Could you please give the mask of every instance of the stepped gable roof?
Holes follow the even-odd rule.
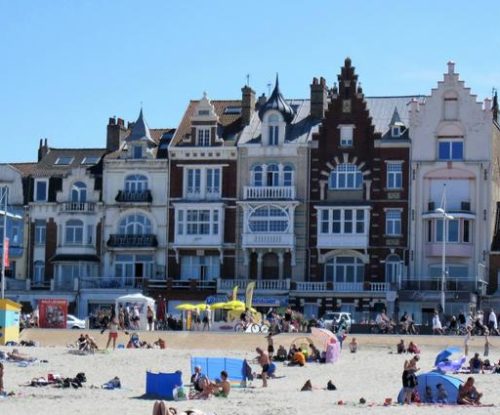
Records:
[[[367,97],[364,98],[375,128],[375,132],[379,133],[383,136],[390,130],[396,110],[400,122],[405,126],[409,126],[409,102],[414,98],[423,103],[425,100],[425,96],[421,95],[410,95],[406,96]]]
[[[47,154],[36,164],[36,167],[33,172],[33,176],[36,177],[62,176],[66,174],[74,168],[90,168],[99,163],[107,151],[105,148],[53,148],[49,147]],[[65,159],[69,162],[62,164],[56,164],[57,160]],[[89,160],[95,160],[95,162],[88,163]]]
[[[291,99],[286,101],[287,105],[291,107],[295,114],[295,117],[291,123],[286,126],[286,130],[284,142],[298,144],[307,142],[312,134],[318,131],[321,121],[310,116],[310,99]],[[244,128],[238,141],[238,145],[243,144],[260,144],[262,139],[261,133],[262,129],[262,123],[261,119],[255,111],[251,118],[249,125]]]
[[[271,95],[267,101],[259,108],[259,118],[262,120],[266,112],[270,110],[276,110],[280,112],[283,116],[286,122],[289,123],[292,121],[295,116],[295,112],[285,99],[282,94],[279,88],[279,82],[278,75],[276,75],[276,79],[275,86]]]
[[[212,100],[210,101],[214,108],[215,112],[218,117],[218,136],[224,140],[224,146],[234,146],[237,136],[240,132],[242,127],[241,122],[241,113],[236,111],[225,111],[230,107],[237,108],[241,108],[241,100]],[[171,142],[171,146],[185,146],[182,141],[186,137],[190,137],[192,125],[191,119],[195,113],[197,107],[201,100],[191,100],[188,105],[179,125]]]

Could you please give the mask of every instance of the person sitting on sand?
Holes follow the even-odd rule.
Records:
[[[320,362],[321,358],[321,353],[317,347],[316,347],[312,341],[309,344],[311,350],[310,352],[307,360],[311,362]]]
[[[164,340],[160,338],[158,338],[158,340],[153,343],[153,345],[159,347],[160,349],[164,349],[166,348],[166,344]]]
[[[220,381],[216,381],[214,388],[213,395],[217,397],[228,397],[229,394],[231,389],[231,386],[228,380],[228,376],[227,372],[224,370],[220,372]]]
[[[196,391],[200,392],[203,390],[203,386],[202,379],[203,379],[207,377],[202,373],[202,367],[198,365],[194,367],[194,372],[191,377],[191,382],[193,386],[193,387]]]
[[[77,342],[77,346],[79,351],[86,351],[87,349],[87,339],[86,339],[84,334],[83,333],[78,337]]]
[[[8,360],[17,361],[25,361],[32,362],[36,360],[36,359],[25,354],[19,353],[18,349],[13,349],[13,351],[11,352],[7,352],[7,358]]]
[[[474,378],[470,376],[464,384],[459,386],[457,402],[460,405],[479,405],[482,394],[478,392],[474,385]]]
[[[420,350],[418,346],[412,341],[411,340],[408,346],[408,350],[407,348],[408,353],[415,354],[420,354]]]
[[[426,386],[425,390],[424,401],[425,403],[429,403],[430,404],[435,403],[431,386]]]
[[[469,362],[470,368],[470,372],[473,374],[477,374],[483,371],[483,362],[481,358],[479,357],[479,353],[475,353],[473,358],[471,358]]]
[[[397,353],[400,354],[406,353],[406,347],[402,338],[399,343],[397,345]]]
[[[436,403],[447,404],[448,402],[448,394],[445,388],[444,388],[443,384],[439,383],[436,385],[437,393]]]
[[[299,366],[303,367],[305,365],[306,361],[306,359],[303,353],[299,350],[295,352],[292,359],[289,363],[288,366]]]
[[[132,333],[127,344],[126,348],[141,348],[141,344],[140,342],[139,335],[136,333]]]
[[[98,346],[94,338],[89,335],[90,334],[85,334],[85,339],[89,348],[91,352],[98,350]]]
[[[287,360],[292,360],[295,353],[299,350],[294,343],[292,343],[288,352],[287,356]]]
[[[273,356],[273,360],[283,362],[287,360],[287,352],[283,345],[279,345],[277,352],[275,356]]]
[[[349,344],[349,349],[351,353],[356,353],[358,348],[358,344],[356,339],[354,336]]]

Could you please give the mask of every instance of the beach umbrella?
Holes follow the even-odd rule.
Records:
[[[226,302],[216,302],[218,303],[211,304],[210,307],[212,310],[221,309],[225,308],[226,304]]]
[[[176,306],[177,311],[178,310],[187,311],[191,311],[197,308],[196,307],[196,306],[192,304],[184,303]]]
[[[238,311],[242,312],[246,311],[246,308],[244,307],[235,307],[237,308],[232,308],[233,311]],[[249,310],[253,313],[257,313],[258,312],[255,308],[251,307],[250,308]]]
[[[437,354],[434,365],[435,366],[437,367],[439,363],[446,361],[448,361],[450,356],[454,353],[458,353],[461,350],[457,347],[449,347],[445,349],[444,349]]]
[[[313,338],[317,338],[318,339],[322,342],[325,348],[327,344],[331,342],[337,342],[337,339],[335,334],[331,331],[327,329],[321,328],[312,327],[311,330],[311,334]]]
[[[208,308],[212,309],[211,308],[211,306],[207,304],[203,303],[199,303],[201,304],[197,304],[196,303],[195,308],[198,308],[200,310],[206,310]]]
[[[243,310],[246,306],[244,302],[237,300],[233,300],[235,301],[230,301],[226,302],[224,308],[229,309],[234,309],[243,308]]]

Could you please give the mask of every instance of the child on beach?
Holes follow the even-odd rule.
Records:
[[[448,395],[446,390],[442,384],[440,383],[436,385],[437,391],[437,397],[436,401],[437,403],[446,404],[448,403]]]
[[[349,348],[351,353],[356,353],[358,348],[358,344],[356,338],[354,337],[349,344]]]

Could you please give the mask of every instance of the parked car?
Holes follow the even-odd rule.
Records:
[[[69,329],[84,329],[86,328],[86,324],[85,320],[78,319],[78,318],[73,315],[69,314],[67,316],[67,324],[66,328]]]
[[[336,332],[342,320],[344,320],[345,327],[347,331],[350,331],[352,323],[354,322],[352,318],[350,313],[346,312],[328,312],[323,315],[322,319],[326,328],[335,332]]]

